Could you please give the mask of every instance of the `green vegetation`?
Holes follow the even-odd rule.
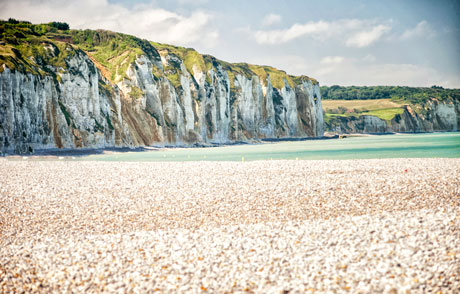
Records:
[[[324,117],[324,121],[328,124],[330,123],[332,119],[339,117],[358,117],[366,115],[375,116],[379,118],[388,122],[390,122],[397,114],[401,114],[404,112],[404,108],[389,108],[387,109],[382,109],[367,111],[361,111],[357,112],[353,111],[342,113],[334,113],[326,112]]]
[[[51,75],[56,79],[56,74],[48,69],[47,64],[59,68],[67,68],[66,58],[73,55],[79,50],[71,45],[55,37],[58,33],[64,36],[68,34],[68,30],[57,29],[69,27],[64,23],[54,23],[34,25],[29,22],[19,21],[10,18],[8,21],[0,21],[0,65],[5,64],[8,68],[40,75]],[[0,73],[4,68],[0,67]]]
[[[129,66],[133,64],[138,56],[142,55],[146,55],[153,58],[159,58],[158,54],[148,41],[139,39],[135,37],[119,33],[115,33],[110,31],[96,30],[98,31],[86,30],[81,31],[75,30],[71,30],[73,43],[89,54],[100,65],[102,65],[107,72],[107,77],[113,82],[117,82],[127,77],[126,73]]]
[[[230,87],[234,92],[235,88],[234,84],[237,74],[239,74],[251,78],[254,73],[250,71],[247,64],[241,63],[236,63],[232,64],[215,58],[215,57],[208,55],[203,55],[208,72],[212,67],[216,68],[220,66],[224,70],[226,71],[229,79]]]
[[[69,30],[69,25],[67,23],[59,22],[53,22],[49,23],[50,26],[59,30]]]
[[[94,132],[104,132],[104,127],[96,120],[94,120],[95,124],[94,128]]]
[[[210,79],[207,68],[211,67],[206,65],[203,56],[193,49],[153,42],[150,42],[158,51],[162,56],[172,55],[182,60],[188,72],[194,77],[194,67],[199,70],[207,74],[206,79],[210,84]],[[168,64],[164,69],[168,79],[176,88],[180,86],[180,78],[179,76],[181,71],[180,64],[170,60],[169,59]]]
[[[71,124],[71,120],[72,118],[70,114],[69,113],[66,108],[60,100],[58,103],[63,114],[64,114],[65,118],[66,121],[68,126],[72,125]]]
[[[195,64],[200,71],[206,72],[206,66],[202,55],[195,50],[191,48],[186,48],[178,46],[175,46],[164,44],[153,42],[150,43],[159,51],[167,51],[168,54],[172,54],[178,57],[183,60],[186,67],[189,72],[193,75],[193,67]]]
[[[208,55],[204,55],[204,59],[206,64],[210,64],[215,67],[221,66],[227,73],[230,81],[230,85],[231,89],[234,89],[234,83],[236,75],[239,74],[249,79],[250,79],[254,76],[258,76],[261,82],[266,86],[267,84],[267,77],[270,77],[270,80],[273,87],[280,89],[284,87],[286,81],[292,89],[294,88],[296,83],[300,83],[302,79],[303,80],[309,80],[313,82],[313,83],[317,83],[317,81],[308,77],[304,76],[298,77],[291,76],[282,71],[269,66],[265,66],[255,65],[244,63],[230,63],[223,61],[217,59],[213,57]]]
[[[164,67],[164,73],[173,86],[177,88],[181,86],[180,81],[180,77],[181,69],[180,67],[181,63],[176,61],[179,59],[183,61],[186,65],[187,71],[193,75],[193,66],[196,65],[201,67],[199,57],[200,55],[194,49],[175,46],[153,42],[149,42],[159,53],[162,56],[167,60],[167,65],[163,65]],[[152,72],[156,78],[160,77],[162,73],[154,69]],[[187,61],[184,59],[187,58]]]
[[[113,131],[114,129],[114,127],[113,127],[112,123],[108,114],[105,114],[106,120],[109,127],[109,129]]]
[[[129,94],[132,98],[137,99],[141,98],[145,93],[139,88],[135,86],[131,86],[131,90],[130,90]]]
[[[318,85],[319,83],[316,79],[303,75],[301,76],[290,76],[292,80],[295,84],[299,84],[304,81],[310,81],[314,84],[312,85]]]
[[[402,114],[404,110],[403,108],[403,104],[395,102],[389,99],[376,99],[374,100],[323,100],[322,105],[325,112],[325,120],[328,124],[332,118],[339,117],[358,117],[364,115],[372,115],[384,120],[389,121],[394,118],[398,114]]]
[[[383,99],[390,99],[396,102],[411,104],[422,104],[432,97],[442,101],[451,99],[460,100],[460,89],[447,89],[437,86],[432,86],[431,88],[423,87],[412,87],[390,86],[366,86],[360,87],[354,86],[346,87],[334,85],[330,87],[324,86],[321,87],[322,100],[334,99],[332,100],[360,100]]]
[[[321,87],[322,101],[323,108],[325,112],[325,119],[326,123],[338,116],[353,116],[358,117],[362,115],[373,115],[390,122],[397,114],[403,114],[403,105],[411,105],[412,108],[419,113],[425,112],[425,104],[429,99],[434,98],[443,101],[460,100],[460,89],[447,89],[437,86],[433,86],[430,88],[420,87],[382,86],[359,87],[353,86],[349,87],[335,86],[330,87],[324,86]]]
[[[114,94],[114,90],[110,85],[105,83],[101,81],[98,82],[99,88],[99,90],[105,92],[106,95],[109,96],[113,95]]]
[[[177,89],[178,88],[181,86],[180,80],[180,76],[179,72],[175,72],[175,73],[166,74],[167,78],[173,86],[174,87]]]
[[[398,114],[402,114],[404,111],[404,109],[402,108],[390,108],[388,109],[382,109],[370,111],[366,113],[363,114],[368,115],[370,115],[378,117],[383,120],[390,121]]]
[[[335,119],[338,117],[347,117],[346,115],[342,114],[338,114],[324,113],[324,118],[323,116],[324,122],[326,125],[330,125],[334,120]]]
[[[392,101],[389,99],[377,99],[373,100],[323,100],[322,105],[323,109],[327,112],[334,113],[339,113],[339,110],[343,109],[357,110],[354,112],[361,111],[366,111],[383,109],[394,108],[399,108],[403,106],[403,104]]]
[[[266,86],[268,76],[275,88],[281,89],[287,83],[292,88],[298,83],[304,80],[317,81],[305,76],[298,77],[287,75],[284,71],[268,66],[261,66],[242,63],[228,63],[207,55],[203,55],[191,48],[187,48],[152,42],[128,35],[102,30],[70,30],[68,24],[61,22],[52,22],[45,24],[33,24],[29,22],[10,19],[6,21],[0,21],[0,73],[3,69],[4,64],[11,69],[41,75],[51,75],[56,81],[60,81],[59,73],[68,68],[68,58],[76,54],[87,54],[107,79],[112,83],[116,83],[128,77],[126,72],[130,66],[135,66],[136,59],[142,55],[146,55],[154,64],[151,71],[156,79],[167,77],[174,87],[180,87],[181,62],[183,62],[187,71],[193,75],[195,69],[204,72],[207,83],[212,83],[210,72],[212,68],[222,67],[228,74],[232,91],[236,91],[234,84],[237,75],[242,75],[249,79],[256,75]],[[167,60],[167,65],[162,69],[158,66],[161,62],[160,54]],[[133,91],[133,97],[139,96],[140,91]],[[109,86],[103,88],[110,92]]]

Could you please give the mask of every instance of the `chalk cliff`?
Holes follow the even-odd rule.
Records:
[[[337,133],[379,133],[402,132],[423,132],[446,131],[458,131],[460,124],[460,101],[453,99],[445,101],[440,101],[436,99],[430,99],[425,103],[419,106],[415,109],[409,105],[405,105],[403,113],[395,115],[391,120],[384,120],[375,116],[367,115],[362,115],[358,117],[351,116],[347,117],[335,117],[325,124],[325,130]]]
[[[20,26],[2,22],[0,28],[2,35],[0,57],[0,152],[30,153],[37,149],[60,148],[91,148],[125,146],[180,145],[199,143],[223,143],[273,137],[289,137],[322,136],[324,126],[320,90],[317,81],[305,76],[295,77],[268,66],[228,63],[190,49],[151,42],[126,35],[105,31],[88,31],[60,30],[48,25],[35,25],[24,23]]]

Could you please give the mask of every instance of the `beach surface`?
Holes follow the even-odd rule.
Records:
[[[430,292],[455,293],[460,287],[460,159],[423,158],[417,159],[322,160],[285,160],[238,162],[101,162],[0,160],[0,293],[48,292],[189,293],[319,293],[325,292],[362,293],[419,293]]]

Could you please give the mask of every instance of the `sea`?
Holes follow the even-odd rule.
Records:
[[[269,142],[213,147],[177,148],[154,148],[150,150],[138,152],[112,152],[78,157],[76,160],[109,161],[239,161],[270,160],[336,160],[359,159],[396,158],[460,158],[460,132],[444,132],[438,133],[394,134],[383,135],[353,136],[340,139],[309,140],[295,141]]]

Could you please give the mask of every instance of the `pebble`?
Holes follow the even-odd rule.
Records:
[[[422,293],[429,292],[456,293],[460,287],[460,159],[377,159],[373,160],[202,162],[135,162],[21,161],[0,160],[0,293],[60,293],[64,292],[151,293],[348,293]]]

